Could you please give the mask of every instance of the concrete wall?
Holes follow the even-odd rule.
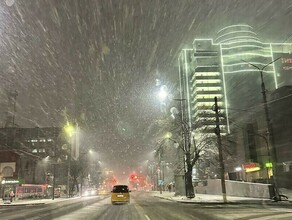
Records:
[[[243,182],[226,180],[226,186],[227,196],[251,197],[254,198],[268,198],[266,199],[272,198],[273,194],[272,188],[271,185],[267,184],[253,183],[247,182]],[[209,179],[206,185],[201,182],[195,188],[195,192],[198,193],[205,194],[220,195],[222,194],[221,185],[221,180],[219,179]]]

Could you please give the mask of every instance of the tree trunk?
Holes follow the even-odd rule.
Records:
[[[185,174],[186,192],[186,197],[189,198],[194,198],[195,196],[194,190],[192,182],[192,169],[193,167],[191,163],[190,157],[190,153],[188,151],[186,154],[186,160],[187,170]]]

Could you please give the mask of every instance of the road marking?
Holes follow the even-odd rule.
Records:
[[[148,215],[145,214],[145,218],[148,220],[151,220]]]
[[[136,203],[134,205],[140,216],[141,217],[143,217],[143,213],[144,215],[147,220],[151,220],[147,214],[145,214],[145,212],[143,208],[139,205]]]

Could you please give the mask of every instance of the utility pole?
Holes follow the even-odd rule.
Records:
[[[277,201],[281,201],[281,196],[280,198],[279,191],[277,182],[276,173],[277,156],[274,138],[273,128],[272,126],[270,117],[269,112],[267,100],[266,91],[265,85],[263,77],[263,73],[264,69],[275,62],[281,58],[282,57],[278,57],[267,64],[261,68],[260,68],[257,66],[244,60],[241,61],[245,62],[254,67],[259,71],[261,79],[261,89],[263,100],[265,115],[268,133],[268,135],[270,143],[269,147],[273,148],[272,149],[272,160],[273,158],[272,164],[273,178],[273,182],[275,193],[275,200]]]
[[[53,188],[52,186],[53,190],[52,195],[52,200],[56,199],[55,198],[55,185],[56,181],[55,183],[56,168],[56,163],[54,160],[53,165]]]
[[[159,149],[159,186],[160,194],[162,194],[162,183],[163,185],[162,180],[162,176],[161,173],[162,175],[161,166],[161,154],[160,150],[162,149]]]
[[[162,147],[166,139],[165,139],[161,141],[159,146],[157,150],[156,151],[158,154],[158,167],[160,169],[156,171],[158,171],[157,174],[158,179],[157,183],[159,188],[160,194],[162,194],[162,188],[164,183],[163,180],[164,182],[162,175],[162,163],[161,159],[162,155],[161,154]]]
[[[71,163],[71,146],[70,144],[69,153],[68,164],[67,183],[67,197],[70,198],[70,173],[71,165],[70,167]]]
[[[223,158],[222,146],[220,130],[219,112],[218,101],[216,96],[214,99],[215,101],[214,108],[216,119],[216,123],[215,134],[217,135],[217,139],[219,155],[220,174],[221,178],[221,184],[223,200],[224,203],[227,203],[226,191],[225,176],[225,170]]]
[[[56,199],[55,198],[55,185],[56,181],[55,183],[56,169],[56,155],[57,143],[54,143],[53,159],[53,185],[52,190],[53,188],[52,196],[52,200]]]

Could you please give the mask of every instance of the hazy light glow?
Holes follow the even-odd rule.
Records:
[[[68,121],[66,125],[64,128],[64,129],[66,133],[69,137],[72,137],[74,130],[74,128]]]
[[[240,172],[238,171],[242,171],[242,168],[241,167],[237,167],[236,166],[235,171]]]
[[[168,96],[167,87],[164,85],[160,87],[160,90],[158,95],[160,100],[161,101],[163,101],[161,102],[165,101]]]
[[[167,132],[165,136],[165,138],[171,138],[172,137],[172,133],[171,132]]]

